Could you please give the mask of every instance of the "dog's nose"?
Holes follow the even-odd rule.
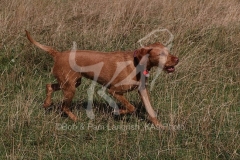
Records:
[[[177,64],[179,61],[180,60],[176,57],[175,58],[174,56],[172,60]]]
[[[179,58],[176,57],[175,60],[177,64],[179,62]]]

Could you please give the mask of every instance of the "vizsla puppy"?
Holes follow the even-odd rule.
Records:
[[[155,43],[146,47],[141,48],[134,51],[121,51],[105,53],[96,51],[82,50],[76,50],[61,52],[61,53],[48,46],[45,46],[35,41],[30,35],[28,31],[25,32],[30,42],[47,52],[53,57],[55,63],[52,71],[58,82],[55,84],[47,84],[46,86],[47,96],[44,105],[45,109],[51,105],[51,95],[54,91],[61,90],[63,91],[64,97],[63,103],[61,108],[73,121],[77,121],[77,117],[71,112],[70,107],[75,91],[76,87],[81,84],[81,78],[84,77],[95,81],[107,88],[109,93],[126,107],[126,109],[119,110],[119,114],[133,113],[135,111],[135,107],[128,102],[123,95],[125,93],[137,89],[141,97],[149,116],[150,121],[157,127],[163,127],[161,123],[156,119],[156,114],[151,105],[146,87],[146,80],[152,67],[159,67],[169,73],[173,72],[175,71],[174,66],[178,64],[179,60],[178,58],[170,54],[168,49],[159,43]]]

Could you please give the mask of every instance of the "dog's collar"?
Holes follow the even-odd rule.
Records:
[[[145,77],[149,77],[150,75],[148,70],[146,68],[142,73]],[[137,52],[139,51],[135,50],[133,54],[134,59],[136,56],[137,58]]]
[[[143,74],[145,77],[149,77],[150,75],[148,70],[144,70],[143,73]]]

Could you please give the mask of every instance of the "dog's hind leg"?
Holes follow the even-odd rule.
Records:
[[[61,90],[61,88],[59,84],[60,83],[56,83],[54,84],[47,84],[46,87],[46,99],[45,99],[43,107],[46,108],[48,108],[52,103],[52,93],[56,91]],[[76,83],[75,86],[76,87],[78,87],[81,83],[81,78],[79,78]]]
[[[44,102],[44,106],[43,104],[44,108],[45,108],[49,107],[52,103],[52,98],[51,100],[52,94],[54,91],[57,91],[61,89],[59,84],[57,83],[55,84],[47,84],[46,87],[46,98]]]
[[[67,114],[69,118],[73,120],[75,123],[77,120],[77,116],[76,116],[72,113],[70,109],[71,103],[75,93],[76,89],[76,87],[78,87],[81,83],[81,77],[78,77],[74,78],[70,78],[66,81],[63,83],[61,83],[61,88],[63,92],[64,96],[64,98],[63,103],[61,108],[63,112]]]
[[[74,84],[68,82],[66,83],[65,83],[62,90],[63,90],[64,98],[62,106],[62,108],[61,108],[63,112],[67,114],[69,118],[73,120],[75,122],[77,121],[77,117],[71,112],[70,107],[71,103],[75,93],[76,88]]]

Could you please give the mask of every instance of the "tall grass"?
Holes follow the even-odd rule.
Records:
[[[0,72],[1,76],[0,87],[0,130],[0,158],[5,159],[134,159],[240,159],[240,138],[239,134],[240,126],[240,26],[240,2],[236,0],[225,1],[221,0],[183,0],[179,1],[175,0],[131,0],[110,0],[95,1],[91,0],[68,1],[26,0],[2,0],[0,7]],[[172,53],[180,58],[180,62],[174,74],[170,75],[162,73],[150,94],[152,104],[158,113],[159,119],[169,129],[165,130],[157,130],[150,125],[146,119],[146,114],[141,108],[143,107],[137,94],[133,93],[127,94],[128,99],[140,109],[138,113],[120,118],[113,116],[111,107],[98,95],[94,94],[94,109],[96,117],[94,120],[89,120],[86,115],[87,98],[86,91],[91,82],[85,79],[78,90],[72,105],[74,113],[78,115],[79,120],[76,124],[67,118],[60,115],[56,106],[60,105],[62,98],[61,92],[54,94],[53,99],[55,105],[52,110],[45,111],[41,106],[45,97],[45,84],[56,80],[50,74],[53,61],[50,56],[30,44],[26,38],[24,31],[26,29],[30,31],[34,38],[43,44],[54,46],[57,50],[61,51],[70,49],[73,41],[77,41],[78,49],[84,49],[104,51],[125,50],[133,50],[139,47],[138,40],[153,30],[160,27],[168,29],[174,36]],[[163,33],[157,38],[162,42],[166,42],[167,36]],[[150,81],[154,78],[151,74]]]

